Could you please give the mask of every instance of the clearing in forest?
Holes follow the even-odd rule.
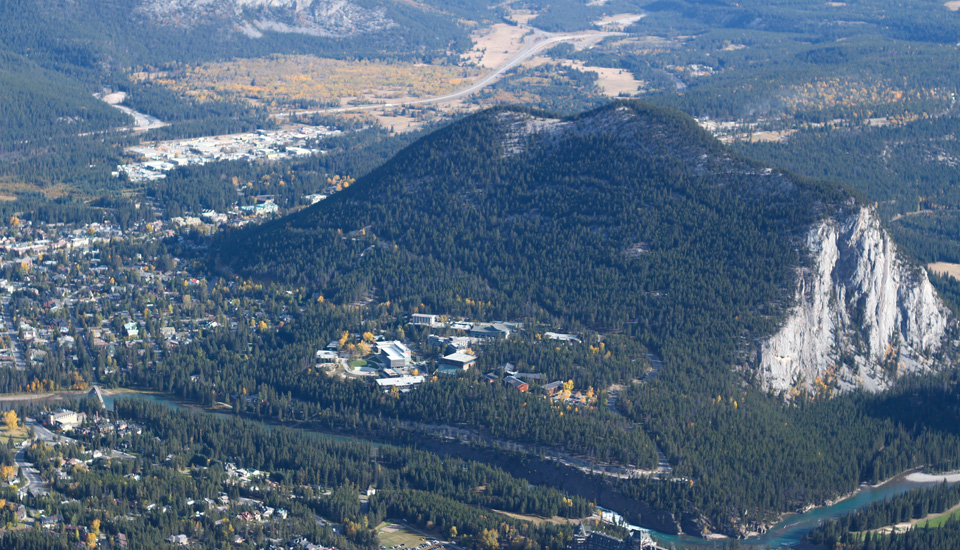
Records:
[[[468,63],[472,62],[482,67],[490,69],[498,68],[519,53],[524,47],[524,37],[532,32],[526,28],[503,23],[499,23],[479,30],[471,35],[474,45],[473,49],[463,56],[463,62]]]
[[[291,104],[335,105],[347,100],[366,102],[377,102],[434,96],[453,91],[466,85],[477,76],[477,70],[452,66],[405,63],[386,63],[370,61],[347,61],[304,55],[279,55],[261,58],[209,63],[182,70],[153,75],[152,80],[169,88],[192,96],[201,101],[220,98],[250,100],[273,108]]]
[[[401,545],[405,548],[414,548],[425,542],[425,538],[401,525],[394,523],[383,523],[377,529],[381,545],[389,549],[397,545]]]
[[[935,262],[927,265],[927,269],[932,272],[942,276],[945,275],[949,276],[957,280],[960,280],[960,264],[944,262]]]
[[[627,96],[634,96],[641,92],[644,83],[636,79],[629,70],[591,66],[587,66],[579,61],[564,60],[562,64],[584,72],[592,72],[596,73],[598,77],[597,84],[605,96],[613,98]]]

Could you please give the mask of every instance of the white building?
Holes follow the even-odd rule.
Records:
[[[432,326],[436,322],[437,316],[428,314],[413,314],[411,317],[411,324],[416,325],[423,325]]]
[[[397,341],[387,341],[379,343],[380,357],[384,367],[394,368],[397,367],[404,367],[408,365],[412,356],[411,350],[401,342]]]
[[[420,375],[415,376],[405,376],[390,378],[383,378],[375,380],[375,381],[380,388],[386,389],[395,386],[399,388],[409,388],[420,384],[424,382],[424,376]]]

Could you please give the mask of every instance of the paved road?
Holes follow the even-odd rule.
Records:
[[[26,424],[33,428],[36,437],[41,441],[47,442],[76,443],[75,439],[59,434],[55,434],[38,423],[28,418]],[[132,459],[136,456],[116,450],[111,450],[111,455],[113,458]]]
[[[134,128],[125,128],[140,131],[144,131],[167,126],[168,124],[152,116],[138,112],[126,106],[118,104],[112,105],[112,106],[130,116],[134,119]]]
[[[34,468],[32,463],[27,462],[25,456],[25,449],[21,448],[15,455],[15,463],[22,471],[28,482],[24,489],[34,496],[38,494],[45,494],[49,492],[43,487],[43,483],[36,468]]]
[[[9,306],[11,299],[9,296],[0,297],[0,306],[2,306],[2,315],[3,323],[6,327],[6,331],[0,334],[5,334],[10,337],[11,345],[11,349],[17,369],[22,370],[26,369],[27,365],[27,361],[23,353],[16,327],[13,322],[12,308]]]
[[[53,443],[54,442],[73,443],[77,440],[58,434],[56,434],[47,429],[40,424],[28,418],[25,423],[34,430],[34,435],[41,441]]]
[[[504,73],[517,66],[530,57],[550,46],[562,42],[587,38],[591,40],[598,40],[612,36],[621,36],[626,33],[616,32],[586,31],[575,33],[550,33],[533,28],[534,34],[525,38],[526,46],[520,52],[496,69],[468,87],[446,95],[381,104],[375,104],[335,108],[275,113],[274,117],[285,118],[296,115],[331,114],[346,112],[373,110],[403,106],[441,103],[459,99],[474,93],[498,80]]]

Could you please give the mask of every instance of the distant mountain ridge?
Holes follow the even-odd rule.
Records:
[[[20,0],[0,3],[0,49],[29,54],[32,60],[52,66],[114,69],[149,66],[158,67],[171,62],[194,64],[212,60],[254,57],[282,53],[299,53],[335,58],[422,61],[470,48],[469,29],[462,16],[429,5],[440,0],[427,0],[423,3],[385,2],[381,0]],[[481,3],[466,10],[478,20],[493,13]]]
[[[811,182],[768,168],[730,152],[682,113],[635,102],[619,102],[568,119],[526,110],[498,109],[478,113],[424,138],[349,189],[295,215],[235,234],[222,243],[220,263],[249,275],[302,284],[339,302],[354,303],[372,299],[434,311],[520,317],[531,316],[566,326],[581,324],[601,330],[630,331],[661,349],[680,354],[699,349],[729,365],[749,363],[745,341],[760,341],[756,366],[762,386],[776,390],[812,388],[817,376],[841,390],[861,385],[880,390],[879,377],[822,376],[841,356],[830,350],[804,353],[810,330],[829,330],[823,316],[841,317],[850,333],[863,316],[922,308],[923,312],[894,316],[906,328],[898,333],[913,356],[937,350],[948,318],[928,282],[904,261],[877,254],[874,244],[841,246],[835,264],[857,264],[891,288],[877,312],[855,304],[874,295],[851,287],[840,299],[827,293],[841,287],[796,287],[818,261],[809,235],[821,227],[845,227],[865,211],[839,187]],[[847,338],[868,365],[889,340],[890,319],[875,322],[885,337]],[[797,300],[852,304],[841,313],[837,307],[813,310],[798,323]],[[890,241],[879,225],[866,219],[872,233],[884,243]],[[795,338],[784,335],[798,325],[815,327]],[[786,356],[797,357],[788,371],[778,367]],[[930,361],[920,361],[912,371],[929,369]]]
[[[345,38],[392,28],[397,23],[387,17],[383,8],[369,9],[347,0],[143,0],[136,12],[159,24],[189,28],[221,20],[225,24],[234,25],[236,31],[253,38],[261,38],[265,31],[281,33],[302,34],[321,37]]]

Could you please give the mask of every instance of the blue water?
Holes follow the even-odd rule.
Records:
[[[901,475],[877,487],[864,486],[857,494],[828,507],[817,508],[802,514],[792,514],[773,526],[763,535],[738,540],[740,546],[759,549],[776,549],[791,546],[798,543],[805,534],[827,520],[836,518],[875,502],[921,487],[932,487],[940,483],[935,481],[927,482],[916,482],[905,479],[905,475]],[[730,540],[708,540],[682,535],[668,535],[651,531],[652,536],[663,545],[669,548],[673,546],[679,549],[721,548]]]

